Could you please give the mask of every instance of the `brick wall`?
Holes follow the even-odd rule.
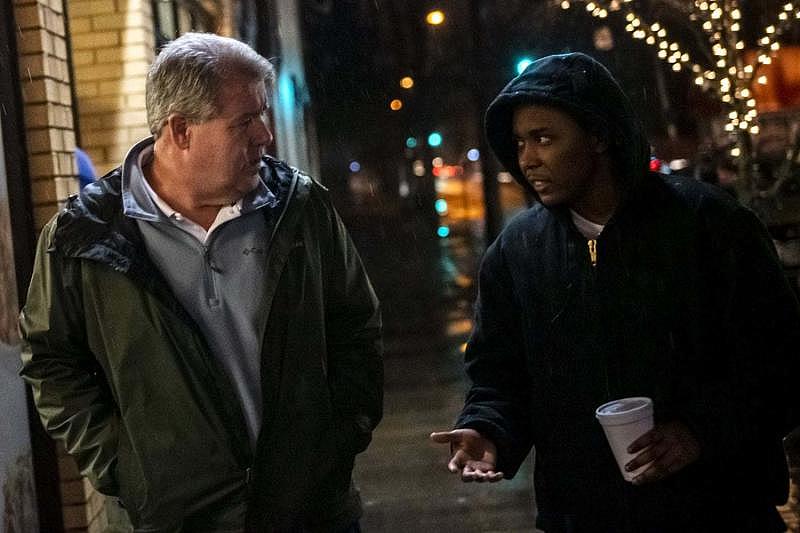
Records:
[[[70,36],[66,35],[65,6],[61,0],[14,0],[14,15],[19,28],[17,39],[21,87],[35,222],[38,230],[61,207],[68,196],[78,191],[74,153],[76,141],[73,106],[78,106],[83,141],[99,172],[104,172],[118,163],[131,143],[147,134],[144,95],[144,75],[153,55],[152,22],[148,0],[97,0],[69,2]],[[61,504],[65,528],[70,533],[98,533],[110,530],[103,499],[79,473],[73,459],[59,445],[59,472],[62,496]],[[72,43],[75,80],[71,79],[68,64],[68,46]],[[72,102],[71,86],[74,82],[79,102]]]
[[[92,158],[98,173],[102,175],[119,165],[131,145],[149,134],[146,119],[145,94],[145,78],[147,69],[154,57],[154,41],[151,3],[147,0],[70,0],[68,7],[69,27],[78,118],[82,147]],[[105,505],[104,497],[95,491],[88,482],[68,467],[72,461],[63,451],[60,460],[62,467],[63,514],[69,531],[95,533],[116,529]]]
[[[68,195],[77,191],[74,158],[75,135],[73,127],[71,96],[62,0],[15,0],[14,5],[15,18],[19,28],[17,38],[21,87],[27,140],[35,223],[39,229],[55,212]]]
[[[147,0],[70,0],[68,11],[80,128],[82,146],[92,158],[100,175],[118,166],[131,145],[149,134],[146,119],[145,96],[145,78],[147,69],[154,56],[154,39],[151,3]]]
[[[88,480],[80,475],[76,463],[66,452],[60,442],[58,446],[58,454],[59,474],[61,482],[62,502],[62,512],[65,530],[70,533],[102,533],[108,529],[108,521],[104,506],[104,496],[93,489]]]

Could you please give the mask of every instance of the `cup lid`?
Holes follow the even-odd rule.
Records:
[[[606,424],[622,424],[637,420],[652,415],[652,410],[653,406],[652,399],[648,397],[631,397],[611,401],[599,406],[596,410],[596,416],[601,423]]]

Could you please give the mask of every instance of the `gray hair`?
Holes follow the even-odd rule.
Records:
[[[265,82],[268,92],[272,89],[275,78],[275,71],[272,64],[246,44],[231,38],[205,33],[187,33],[165,45],[150,67],[147,75],[146,86],[146,97],[147,119],[151,134],[157,138],[170,114],[177,113],[194,122],[202,122],[215,117],[219,110],[220,103],[217,98],[222,83],[233,75],[240,75]]]

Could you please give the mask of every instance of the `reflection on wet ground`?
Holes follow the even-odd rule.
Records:
[[[482,250],[482,241],[466,232],[455,232],[447,239],[438,239],[412,216],[392,221],[377,217],[348,217],[348,224],[382,302],[385,327],[385,415],[369,449],[358,458],[355,476],[365,505],[362,527],[366,533],[385,532],[532,532],[534,516],[531,470],[527,464],[514,480],[491,485],[463,483],[446,469],[448,449],[428,442],[429,432],[450,428],[462,405],[465,388],[462,366],[463,346],[470,332],[477,266]]]

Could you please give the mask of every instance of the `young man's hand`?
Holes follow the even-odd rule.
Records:
[[[625,466],[628,471],[633,471],[649,463],[649,467],[631,481],[635,486],[663,479],[677,472],[698,459],[700,455],[700,445],[687,426],[680,422],[672,421],[657,426],[634,441],[628,448],[628,452],[633,454],[641,452]]]
[[[469,482],[494,482],[502,480],[504,476],[502,472],[496,472],[496,447],[492,442],[473,429],[458,429],[446,432],[435,432],[430,435],[431,440],[438,443],[449,443],[452,455],[447,468],[454,473],[460,472],[462,481]]]

